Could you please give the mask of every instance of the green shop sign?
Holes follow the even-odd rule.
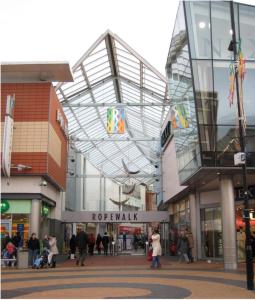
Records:
[[[4,213],[8,211],[10,207],[10,205],[8,201],[6,200],[1,200],[1,205],[0,203],[1,207],[1,213]]]
[[[48,217],[50,210],[48,206],[44,205],[42,207],[42,216],[44,217]]]

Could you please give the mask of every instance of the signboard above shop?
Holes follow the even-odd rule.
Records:
[[[77,212],[65,211],[62,215],[62,221],[69,223],[128,223],[139,223],[162,222],[168,222],[169,218],[169,215],[167,211],[108,211],[99,211],[95,212],[81,211]]]

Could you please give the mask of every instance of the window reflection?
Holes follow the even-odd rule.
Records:
[[[255,33],[254,35],[255,29],[255,21],[254,23],[255,15],[255,7],[250,6],[246,5],[240,5],[239,3],[239,12],[240,32],[240,36],[242,40],[242,49],[245,56],[247,60],[254,60],[255,58]]]
[[[185,4],[187,15],[187,19],[190,45],[192,58],[211,58],[211,49],[210,18],[210,1],[186,1]]]
[[[212,39],[213,59],[229,59],[232,54],[228,51],[228,47],[231,40],[233,31],[232,31],[230,15],[230,2],[211,2],[211,7],[212,29]]]

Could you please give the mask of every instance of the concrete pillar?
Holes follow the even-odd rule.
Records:
[[[231,177],[223,176],[220,181],[221,198],[222,216],[223,243],[224,261],[224,268],[227,270],[233,270],[237,269],[237,259],[236,236],[235,215],[234,192],[233,182]]]
[[[33,233],[35,233],[39,238],[40,229],[41,211],[41,200],[37,199],[33,199],[32,201],[31,210],[31,219],[30,232]]]
[[[197,228],[200,228],[200,220],[198,220],[197,215],[197,206],[196,197],[194,193],[193,193],[189,195],[190,214],[191,224],[191,230],[193,237],[194,243],[193,254],[194,260],[197,260],[198,255],[197,254],[198,250],[197,252],[198,247]]]

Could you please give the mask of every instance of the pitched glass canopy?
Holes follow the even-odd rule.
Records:
[[[129,180],[123,166],[123,162],[130,171],[139,171],[139,174],[133,175],[133,183],[152,184],[157,178],[160,159],[160,137],[161,127],[168,111],[169,103],[166,90],[167,86],[166,78],[154,68],[121,39],[117,35],[107,31],[96,41],[73,67],[74,83],[58,83],[56,87],[57,94],[68,120],[70,139],[94,166],[117,182],[124,183]],[[112,107],[123,107],[125,111],[125,134],[107,134],[107,108]]]

